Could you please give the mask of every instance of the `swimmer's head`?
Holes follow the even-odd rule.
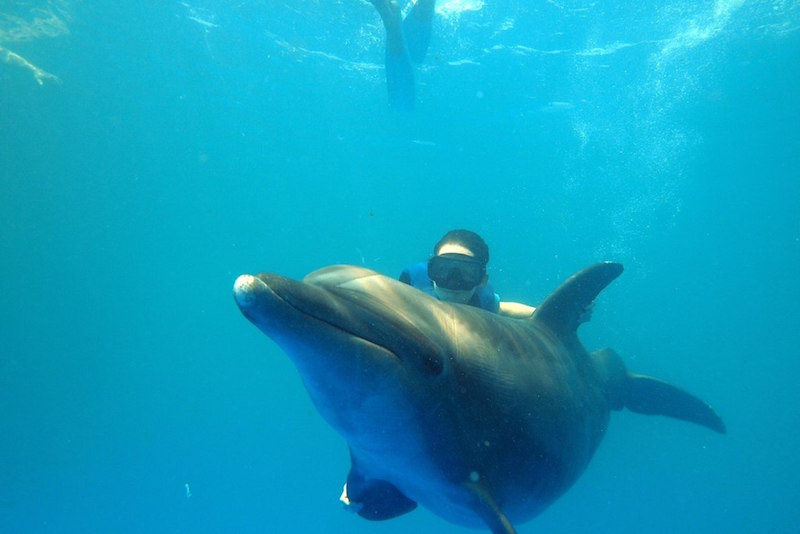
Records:
[[[434,247],[434,256],[428,261],[428,276],[432,280],[436,294],[442,300],[460,303],[468,303],[472,298],[476,290],[487,283],[488,279],[486,268],[489,258],[488,246],[479,235],[468,230],[453,230],[444,235]]]

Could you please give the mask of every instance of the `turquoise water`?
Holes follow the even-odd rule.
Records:
[[[482,234],[491,247],[490,278],[504,299],[538,303],[569,274],[597,260],[621,261],[627,270],[600,298],[580,337],[590,349],[612,345],[633,369],[678,383],[712,403],[727,421],[727,437],[676,421],[618,412],[594,460],[578,483],[542,516],[518,528],[524,532],[795,532],[800,405],[797,383],[800,241],[800,4],[786,1],[649,2],[439,2],[428,59],[416,69],[416,111],[402,114],[388,110],[383,69],[383,28],[373,7],[362,1],[135,2],[97,7],[93,2],[41,1],[0,3],[0,501],[0,530],[10,532],[466,532],[420,510],[387,523],[370,523],[342,510],[337,500],[350,464],[345,444],[317,415],[288,359],[241,316],[231,297],[232,281],[242,272],[273,271],[296,277],[327,264],[355,262],[392,275],[427,256],[435,241],[450,227],[468,227]]]

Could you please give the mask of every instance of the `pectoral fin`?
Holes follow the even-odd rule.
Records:
[[[468,481],[465,485],[473,495],[475,511],[482,517],[493,534],[515,534],[516,532],[513,526],[488,490],[479,482]]]
[[[363,475],[358,468],[357,464],[354,460],[340,500],[350,510],[355,512],[360,516],[366,519],[376,521],[391,519],[411,511],[417,507],[417,503],[407,497],[391,483],[384,480],[369,478]]]

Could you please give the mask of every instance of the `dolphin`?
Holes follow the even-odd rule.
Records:
[[[413,510],[419,504],[451,523],[506,534],[515,532],[513,526],[533,518],[569,489],[586,468],[607,429],[610,411],[626,409],[643,414],[668,416],[698,424],[720,433],[727,432],[721,418],[710,406],[693,395],[657,379],[629,372],[620,357],[608,348],[589,354],[576,335],[582,313],[601,291],[623,271],[622,264],[607,262],[593,265],[570,277],[538,307],[530,319],[509,318],[468,306],[442,302],[406,284],[359,266],[333,266],[317,270],[299,282],[276,274],[241,275],[234,284],[234,298],[245,317],[281,347],[293,361],[312,400],[322,417],[348,442],[352,464],[341,498],[346,507],[371,520],[389,519]]]

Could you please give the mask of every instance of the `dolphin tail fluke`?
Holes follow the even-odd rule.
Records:
[[[726,427],[722,419],[709,404],[691,394],[675,386],[654,378],[628,372],[627,377],[627,391],[625,407],[634,412],[649,415],[662,415],[702,425],[716,432],[726,434]]]

